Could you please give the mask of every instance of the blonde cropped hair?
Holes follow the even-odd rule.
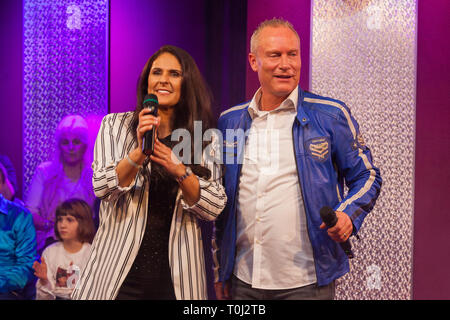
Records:
[[[292,30],[299,40],[300,42],[300,38],[297,32],[289,21],[285,20],[282,18],[272,18],[274,19],[266,20],[260,23],[253,33],[251,37],[250,44],[250,49],[251,53],[256,53],[256,51],[258,44],[258,38],[260,33],[264,28],[269,27],[286,27]]]

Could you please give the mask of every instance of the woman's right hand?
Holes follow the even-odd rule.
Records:
[[[156,117],[148,113],[151,111],[147,108],[145,108],[139,112],[139,120],[138,125],[136,130],[138,147],[131,151],[127,156],[130,159],[124,159],[117,164],[116,170],[120,187],[128,187],[131,183],[135,177],[138,170],[138,166],[143,164],[145,160],[146,156],[142,151],[144,133],[156,126],[156,129],[159,125],[160,121],[160,117]]]
[[[139,120],[138,124],[137,131],[138,149],[142,150],[143,139],[145,132],[151,130],[154,126],[158,127],[160,123],[160,117],[156,117],[148,113],[151,112],[148,108],[142,108],[144,109],[140,111],[139,116]]]

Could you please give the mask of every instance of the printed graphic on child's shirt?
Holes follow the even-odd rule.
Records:
[[[80,273],[80,268],[77,266],[72,264],[68,267],[70,268],[65,269],[61,267],[58,267],[56,274],[56,287],[67,288],[74,289],[78,281]]]

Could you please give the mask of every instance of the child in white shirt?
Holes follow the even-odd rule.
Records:
[[[95,230],[92,211],[88,204],[83,200],[79,199],[69,199],[61,204],[56,210],[55,234],[59,241],[47,247],[42,254],[41,263],[37,261],[33,264],[35,275],[39,278],[36,284],[36,300],[64,299],[70,299],[70,295],[77,284],[80,274],[84,267],[89,256],[91,243],[95,234]]]

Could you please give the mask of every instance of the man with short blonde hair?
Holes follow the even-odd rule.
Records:
[[[266,27],[286,27],[293,31],[299,40],[300,42],[300,38],[297,32],[293,26],[289,21],[279,18],[274,18],[270,20],[266,20],[259,24],[258,26],[253,33],[251,37],[250,44],[250,51],[251,53],[255,53],[258,45],[258,38],[261,31],[263,29]]]
[[[372,157],[360,134],[358,124],[342,101],[316,95],[302,90],[299,86],[301,65],[300,52],[300,38],[290,23],[281,19],[273,19],[262,23],[253,34],[248,58],[252,70],[258,74],[260,86],[251,101],[228,109],[220,115],[218,126],[224,137],[225,174],[223,179],[228,201],[226,207],[215,223],[215,235],[213,241],[215,268],[215,289],[218,298],[249,299],[334,299],[334,281],[349,271],[348,257],[339,245],[360,230],[363,219],[373,207],[380,191],[382,181],[379,170],[372,164]],[[321,219],[320,210],[324,205],[334,208],[338,223],[327,229]],[[229,129],[248,131],[244,141],[226,141]],[[344,195],[344,181],[350,190]],[[234,155],[235,162],[229,163],[230,155]],[[239,162],[239,155],[243,155],[243,161]]]

